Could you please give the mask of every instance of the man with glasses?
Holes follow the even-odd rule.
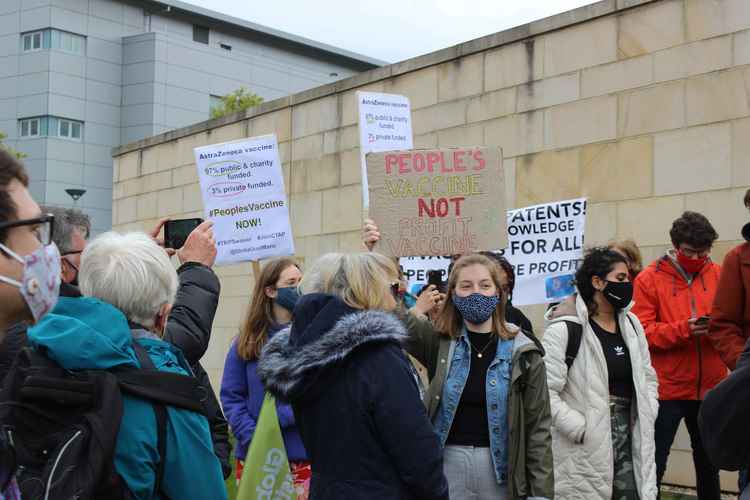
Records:
[[[673,248],[637,276],[634,286],[634,305],[632,309],[642,323],[649,344],[652,363],[658,375],[659,387],[659,409],[655,426],[657,480],[660,485],[666,469],[668,456],[680,423],[684,419],[690,438],[696,475],[698,498],[702,500],[720,500],[719,472],[709,460],[702,443],[697,418],[701,403],[706,393],[726,377],[727,369],[708,338],[711,311],[719,280],[720,267],[709,259],[711,249],[718,236],[711,224],[702,214],[688,211],[674,221],[670,233]]]
[[[21,321],[36,323],[56,305],[60,280],[59,252],[51,240],[54,217],[43,214],[41,210],[28,191],[28,177],[22,165],[11,155],[0,148],[0,304],[0,341],[4,337],[6,329]],[[0,500],[12,500],[21,498],[12,476],[15,470],[15,454],[4,432],[0,436]]]
[[[78,274],[83,250],[90,235],[91,223],[88,215],[76,209],[43,206],[41,211],[54,215],[55,219],[55,231],[53,235],[53,240],[60,251],[61,257],[61,275],[63,284],[61,286],[61,295],[66,296],[66,289],[75,296],[80,295],[77,289],[78,283]],[[71,290],[71,286],[76,288]]]

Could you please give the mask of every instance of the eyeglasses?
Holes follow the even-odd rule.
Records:
[[[2,222],[0,224],[0,230],[24,226],[35,226],[33,230],[35,235],[42,245],[47,246],[52,242],[52,238],[54,227],[54,215],[50,214],[47,214],[36,218],[21,220]]]

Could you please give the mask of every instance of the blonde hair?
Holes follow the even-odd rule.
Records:
[[[275,323],[273,312],[274,300],[266,295],[265,288],[270,287],[275,287],[283,272],[290,267],[300,268],[294,259],[287,257],[270,259],[264,266],[256,280],[253,289],[253,296],[241,327],[237,342],[237,352],[242,359],[250,361],[257,359],[268,338],[269,327]]]
[[[642,270],[643,268],[642,256],[637,244],[631,239],[609,241],[608,248],[617,252],[624,256],[627,261],[627,265],[629,270],[635,278]]]
[[[325,293],[337,296],[352,308],[364,310],[371,309],[387,309],[390,305],[388,298],[391,294],[391,285],[398,280],[398,271],[392,260],[378,253],[358,253],[352,254],[330,253],[319,258],[307,272],[300,285],[302,293]]]
[[[507,297],[501,286],[501,268],[495,261],[481,254],[471,254],[462,257],[455,262],[449,277],[446,298],[444,305],[436,321],[436,328],[442,335],[456,338],[460,336],[464,326],[463,317],[457,309],[453,300],[453,295],[455,291],[460,273],[463,269],[475,265],[482,265],[488,270],[499,295],[500,299],[492,315],[492,332],[504,339],[513,339],[517,332],[511,332],[507,327],[505,320]]]

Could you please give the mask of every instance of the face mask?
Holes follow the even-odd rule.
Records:
[[[296,304],[300,297],[297,287],[286,287],[282,288],[277,288],[277,296],[275,300],[277,304],[290,312],[292,312]]]
[[[696,258],[691,258],[684,255],[681,251],[677,251],[677,260],[680,265],[687,273],[691,274],[695,274],[699,272],[703,267],[708,260],[708,256]]]
[[[54,308],[58,300],[61,279],[60,260],[60,255],[55,243],[45,246],[41,246],[34,252],[24,257],[20,256],[2,244],[0,246],[7,254],[24,265],[24,270],[21,282],[4,276],[0,276],[0,281],[7,283],[20,289],[22,295],[36,322],[40,321],[42,317]]]
[[[602,292],[609,303],[617,310],[625,308],[632,302],[633,294],[633,282],[619,282],[607,281],[607,285],[602,291]]]
[[[487,296],[477,293],[473,293],[465,297],[458,296],[454,292],[453,297],[453,301],[456,307],[462,316],[464,320],[472,324],[482,324],[490,318],[495,310],[499,302],[499,298],[497,295]]]

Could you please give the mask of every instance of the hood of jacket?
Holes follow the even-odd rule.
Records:
[[[310,294],[302,297],[294,310],[294,320],[291,327],[276,334],[264,347],[258,365],[258,373],[266,389],[283,401],[291,401],[314,398],[326,390],[325,377],[337,376],[337,367],[356,350],[379,343],[393,342],[401,344],[407,340],[407,333],[402,323],[392,314],[381,311],[362,311],[351,308],[335,296],[324,294]]]
[[[49,313],[36,325],[27,330],[29,343],[37,349],[45,351],[46,355],[64,368],[73,370],[94,369],[108,369],[119,366],[131,366],[138,367],[137,359],[132,347],[132,336],[128,322],[123,313],[111,305],[93,298],[76,298],[60,297],[55,309]]]
[[[564,317],[569,317],[566,319],[571,319],[571,317],[577,317],[577,311],[576,300],[578,295],[576,294],[565,298],[562,302],[549,308],[545,313],[544,317],[548,324],[554,320],[563,318]]]

